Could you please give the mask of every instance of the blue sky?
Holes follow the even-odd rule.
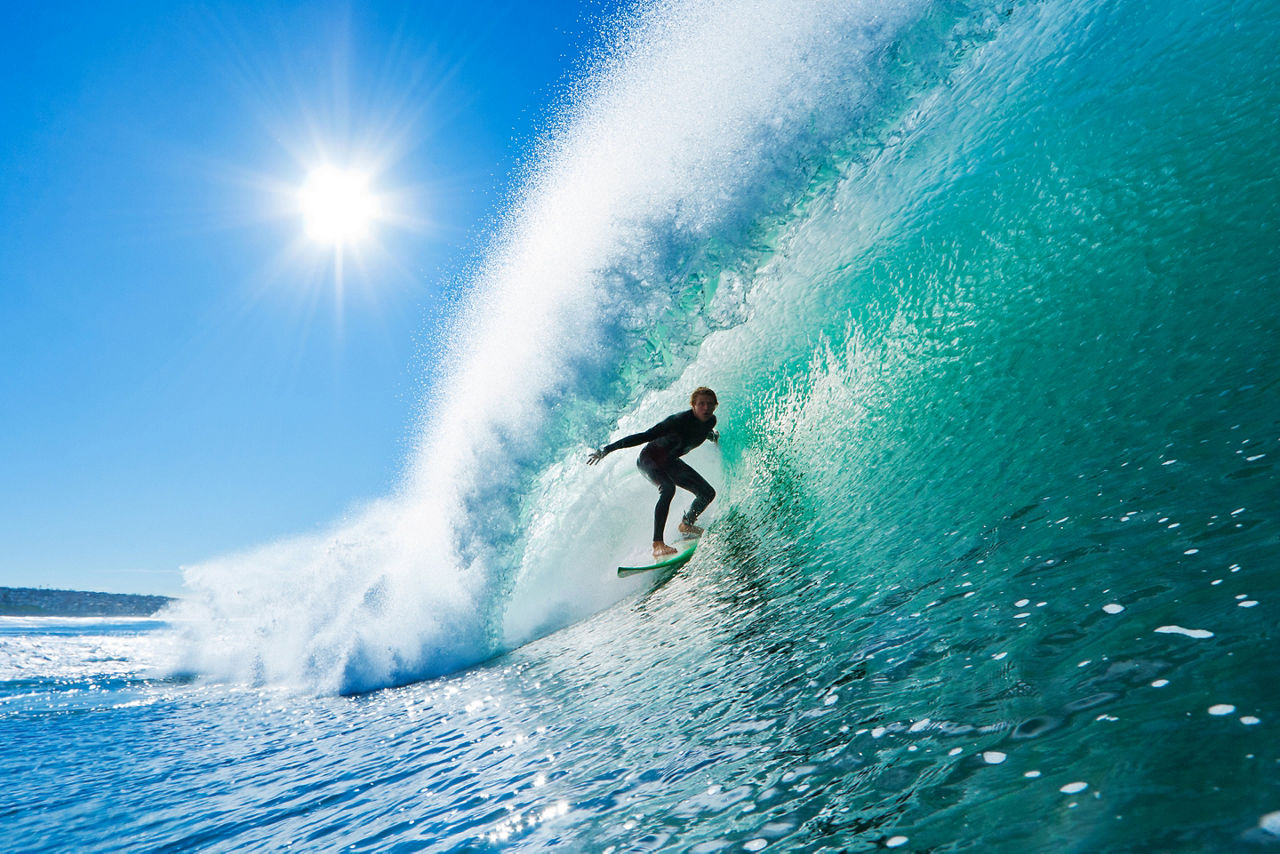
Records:
[[[353,506],[388,493],[397,482],[423,394],[432,379],[431,342],[449,322],[449,307],[547,117],[607,13],[602,2],[168,4],[164,3],[20,4],[8,10],[0,36],[0,575],[0,584],[170,594],[181,591],[179,567],[285,536],[324,528]],[[371,239],[344,251],[340,281],[333,247],[306,240],[295,191],[322,161],[362,167],[394,218],[372,228]]]

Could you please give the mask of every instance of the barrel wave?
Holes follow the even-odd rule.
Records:
[[[448,378],[424,404],[419,439],[398,492],[321,535],[279,543],[187,570],[185,668],[204,675],[354,694],[433,678],[493,680],[531,722],[549,702],[589,719],[586,695],[622,730],[678,732],[673,744],[605,736],[584,721],[559,724],[558,750],[582,750],[563,809],[592,811],[592,821],[557,824],[559,803],[527,791],[510,799],[526,821],[432,825],[445,844],[537,845],[568,837],[582,851],[624,843],[625,806],[606,802],[610,768],[637,775],[653,849],[784,842],[795,850],[903,844],[915,850],[1220,850],[1279,841],[1258,819],[1277,810],[1276,693],[1265,684],[1276,626],[1280,427],[1280,136],[1280,12],[1268,2],[866,2],[672,2],[624,16],[548,130],[439,359]],[[646,542],[653,492],[623,452],[589,469],[587,451],[675,412],[699,384],[719,392],[721,443],[689,457],[720,490],[696,559],[664,587],[612,573]],[[494,658],[480,677],[449,674]]]

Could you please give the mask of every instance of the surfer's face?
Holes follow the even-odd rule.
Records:
[[[695,415],[699,420],[704,422],[710,419],[716,408],[717,404],[712,398],[705,396],[700,396],[692,403],[692,409]]]

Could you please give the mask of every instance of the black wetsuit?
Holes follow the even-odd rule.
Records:
[[[664,530],[670,506],[677,486],[694,493],[695,498],[682,522],[692,525],[716,495],[714,488],[691,467],[679,458],[700,445],[712,434],[716,421],[714,415],[705,422],[699,420],[692,410],[686,410],[669,417],[644,432],[631,435],[607,445],[603,450],[609,452],[646,443],[637,460],[637,466],[659,490],[659,499],[655,508],[653,542],[664,541]]]

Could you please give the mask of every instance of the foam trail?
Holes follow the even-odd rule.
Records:
[[[926,5],[912,2],[687,2],[666,4],[621,24],[615,51],[605,57],[558,120],[472,287],[472,298],[442,356],[448,378],[424,415],[421,437],[400,491],[326,534],[286,541],[187,570],[189,597],[177,618],[190,628],[192,669],[223,676],[302,685],[325,691],[360,690],[434,675],[478,660],[607,605],[631,590],[607,576],[643,528],[650,496],[642,481],[621,461],[597,471],[580,466],[583,449],[614,430],[642,428],[679,405],[699,370],[688,368],[709,328],[739,323],[749,313],[747,286],[723,286],[712,302],[688,310],[701,285],[690,276],[711,241],[729,247],[750,244],[761,216],[799,193],[811,176],[794,164],[814,161],[875,103],[877,57]],[[508,607],[513,589],[520,583],[575,591],[571,605],[561,596],[543,596]],[[622,370],[655,346],[659,356],[630,374]]]

